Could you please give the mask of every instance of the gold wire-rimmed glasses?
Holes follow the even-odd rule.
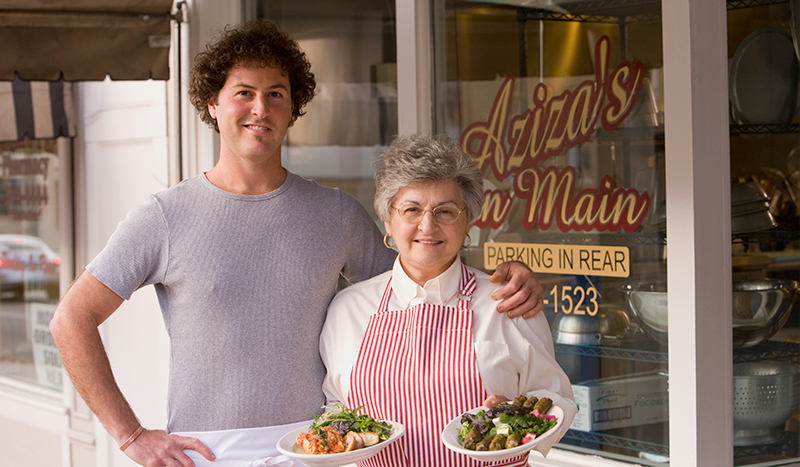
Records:
[[[410,223],[417,223],[421,221],[426,212],[431,212],[435,221],[441,224],[452,224],[457,221],[461,214],[466,209],[459,209],[453,205],[441,205],[431,209],[423,209],[418,206],[409,206],[400,208],[390,207],[398,213],[403,220]]]

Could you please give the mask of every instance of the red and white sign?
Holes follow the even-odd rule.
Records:
[[[510,114],[516,79],[508,76],[500,85],[487,120],[470,124],[461,135],[461,146],[478,161],[481,171],[489,167],[498,181],[513,177],[513,195],[525,202],[523,225],[525,229],[547,230],[554,224],[562,231],[633,232],[640,226],[650,208],[651,200],[648,193],[629,188],[617,187],[612,176],[602,177],[597,187],[581,189],[576,188],[576,172],[574,167],[541,166],[549,159],[588,140],[599,126],[606,130],[615,130],[631,112],[641,89],[645,73],[642,63],[624,61],[609,70],[610,39],[603,35],[595,46],[596,69],[595,76],[558,95],[550,96],[547,86],[540,82],[534,88],[529,108],[516,115]],[[482,215],[476,226],[497,228],[504,223],[510,211],[512,200],[511,190],[487,190]]]

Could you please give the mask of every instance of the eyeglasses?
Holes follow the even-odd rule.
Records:
[[[459,218],[464,209],[459,209],[454,206],[446,205],[438,206],[431,210],[427,209],[423,209],[417,206],[413,206],[401,208],[396,208],[389,206],[393,209],[407,222],[412,223],[417,223],[421,221],[426,212],[431,212],[435,221],[441,224],[452,224]]]

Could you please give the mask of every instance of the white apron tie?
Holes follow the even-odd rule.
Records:
[[[281,454],[276,447],[278,440],[287,433],[295,429],[308,427],[314,420],[308,420],[291,424],[276,426],[214,431],[190,432],[176,432],[172,434],[182,436],[195,437],[209,447],[216,457],[215,461],[209,461],[196,451],[188,450],[183,450],[195,463],[197,467],[300,467],[305,465]]]

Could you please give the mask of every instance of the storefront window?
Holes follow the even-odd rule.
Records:
[[[766,2],[751,6],[744,2],[729,2],[728,21],[729,92],[731,108],[731,229],[733,237],[733,399],[734,457],[737,465],[782,465],[798,461],[800,386],[800,364],[798,360],[800,336],[800,317],[797,306],[800,269],[800,145],[798,120],[800,75],[798,14],[796,2]]]
[[[472,247],[463,256],[468,265],[491,271],[501,261],[516,260],[529,264],[545,287],[545,313],[551,325],[558,360],[571,379],[580,412],[558,447],[643,464],[662,465],[669,460],[666,325],[666,290],[663,66],[659,2],[624,2],[629,8],[601,8],[599,2],[557,3],[547,10],[521,7],[524,2],[436,0],[434,6],[436,131],[446,132],[475,157],[483,171],[486,197],[482,217],[471,233]]]
[[[545,289],[545,313],[551,325],[557,359],[570,377],[580,412],[558,447],[644,465],[665,465],[670,461],[667,330],[665,146],[665,119],[664,107],[661,2],[559,2],[550,4],[499,0],[434,0],[435,129],[458,139],[483,168],[486,197],[482,219],[472,233],[472,248],[464,255],[468,265],[491,270],[500,261],[512,259],[527,262],[537,273]],[[797,462],[800,391],[798,287],[800,256],[800,156],[798,114],[800,107],[800,29],[796,2],[727,2],[730,109],[733,354],[733,457],[736,465],[784,465]]]
[[[49,326],[59,295],[59,266],[61,262],[58,248],[60,222],[59,215],[59,185],[60,167],[56,140],[25,140],[20,142],[0,143],[0,247],[0,376],[9,377],[55,389],[61,389],[61,361],[49,331]]]
[[[288,170],[325,185],[338,187],[355,196],[376,219],[372,205],[374,192],[373,161],[397,133],[397,87],[394,0],[322,0],[313,2],[244,0],[246,19],[264,18],[278,23],[295,38],[309,58],[317,83],[316,95],[306,108],[307,113],[289,129],[282,152],[282,162]]]

